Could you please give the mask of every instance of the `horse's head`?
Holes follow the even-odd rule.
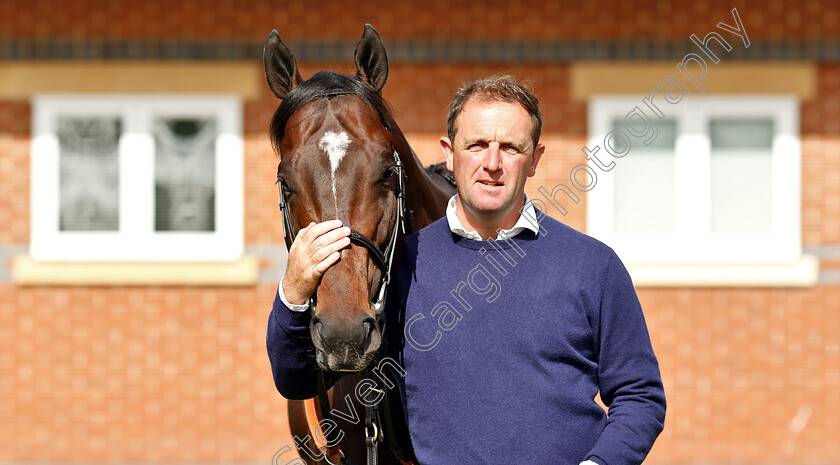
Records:
[[[387,78],[388,68],[384,45],[373,27],[367,25],[355,52],[356,75],[352,77],[326,71],[319,72],[306,81],[302,79],[291,52],[274,30],[265,44],[264,55],[266,77],[271,90],[282,101],[273,118],[270,131],[272,142],[281,159],[277,177],[286,200],[292,235],[310,223],[336,219],[369,239],[383,252],[393,240],[398,226],[398,178],[394,152],[404,147],[390,129],[392,119],[380,92]],[[334,371],[359,371],[368,364],[381,343],[381,329],[377,324],[374,308],[385,268],[377,259],[374,248],[361,246],[357,240],[341,252],[341,259],[324,274],[315,296],[316,305],[310,328],[318,363],[324,369]],[[287,230],[287,246],[292,237]]]

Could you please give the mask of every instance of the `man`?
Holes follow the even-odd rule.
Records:
[[[457,91],[450,105],[447,136],[440,141],[448,169],[454,172],[459,193],[450,200],[445,218],[406,238],[402,259],[394,275],[387,313],[388,343],[407,373],[401,385],[414,452],[422,464],[489,463],[538,463],[620,465],[641,463],[664,426],[665,400],[659,370],[636,294],[626,270],[610,248],[535,210],[524,193],[526,179],[534,175],[545,147],[538,142],[543,122],[537,99],[526,87],[505,76],[481,79]],[[273,312],[288,312],[291,307],[305,303],[323,272],[337,260],[336,251],[346,246],[345,233],[336,223],[310,225],[290,254],[288,271],[279,289]],[[599,393],[609,409],[609,416],[592,400]],[[274,370],[283,369],[284,361],[272,360]]]

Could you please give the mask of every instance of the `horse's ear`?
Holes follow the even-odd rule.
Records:
[[[297,67],[295,58],[290,50],[282,41],[277,31],[273,29],[264,46],[264,63],[266,79],[270,88],[279,99],[284,99],[288,92],[300,83],[302,79]]]
[[[379,93],[383,89],[388,76],[388,61],[383,41],[373,26],[366,24],[364,28],[363,36],[357,45],[355,52],[356,76]]]

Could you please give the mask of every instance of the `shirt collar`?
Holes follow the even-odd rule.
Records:
[[[525,193],[525,206],[520,212],[520,216],[512,228],[508,229],[499,229],[497,239],[501,240],[513,237],[526,230],[532,231],[535,234],[539,234],[538,226],[535,225],[536,217],[535,208],[531,202],[529,196]],[[452,232],[462,237],[473,240],[484,240],[476,231],[467,231],[456,214],[457,202],[456,200],[457,194],[452,196],[449,200],[446,211],[446,216],[449,227]]]

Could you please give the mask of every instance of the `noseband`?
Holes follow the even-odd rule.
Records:
[[[392,268],[398,235],[401,229],[404,235],[406,231],[405,173],[404,167],[396,150],[392,146],[392,152],[394,157],[397,180],[395,195],[397,203],[395,227],[384,252],[377,246],[375,242],[363,234],[351,228],[349,238],[351,242],[366,248],[374,262],[381,269],[382,274],[376,300],[373,305],[374,311],[377,316],[383,311]],[[282,212],[284,231],[284,236],[287,240],[287,247],[291,247],[296,235],[291,223],[290,209],[285,196],[284,187],[281,182],[278,169],[278,185],[280,200],[279,208]],[[309,300],[310,311],[314,314],[316,309],[316,295],[312,294]]]

